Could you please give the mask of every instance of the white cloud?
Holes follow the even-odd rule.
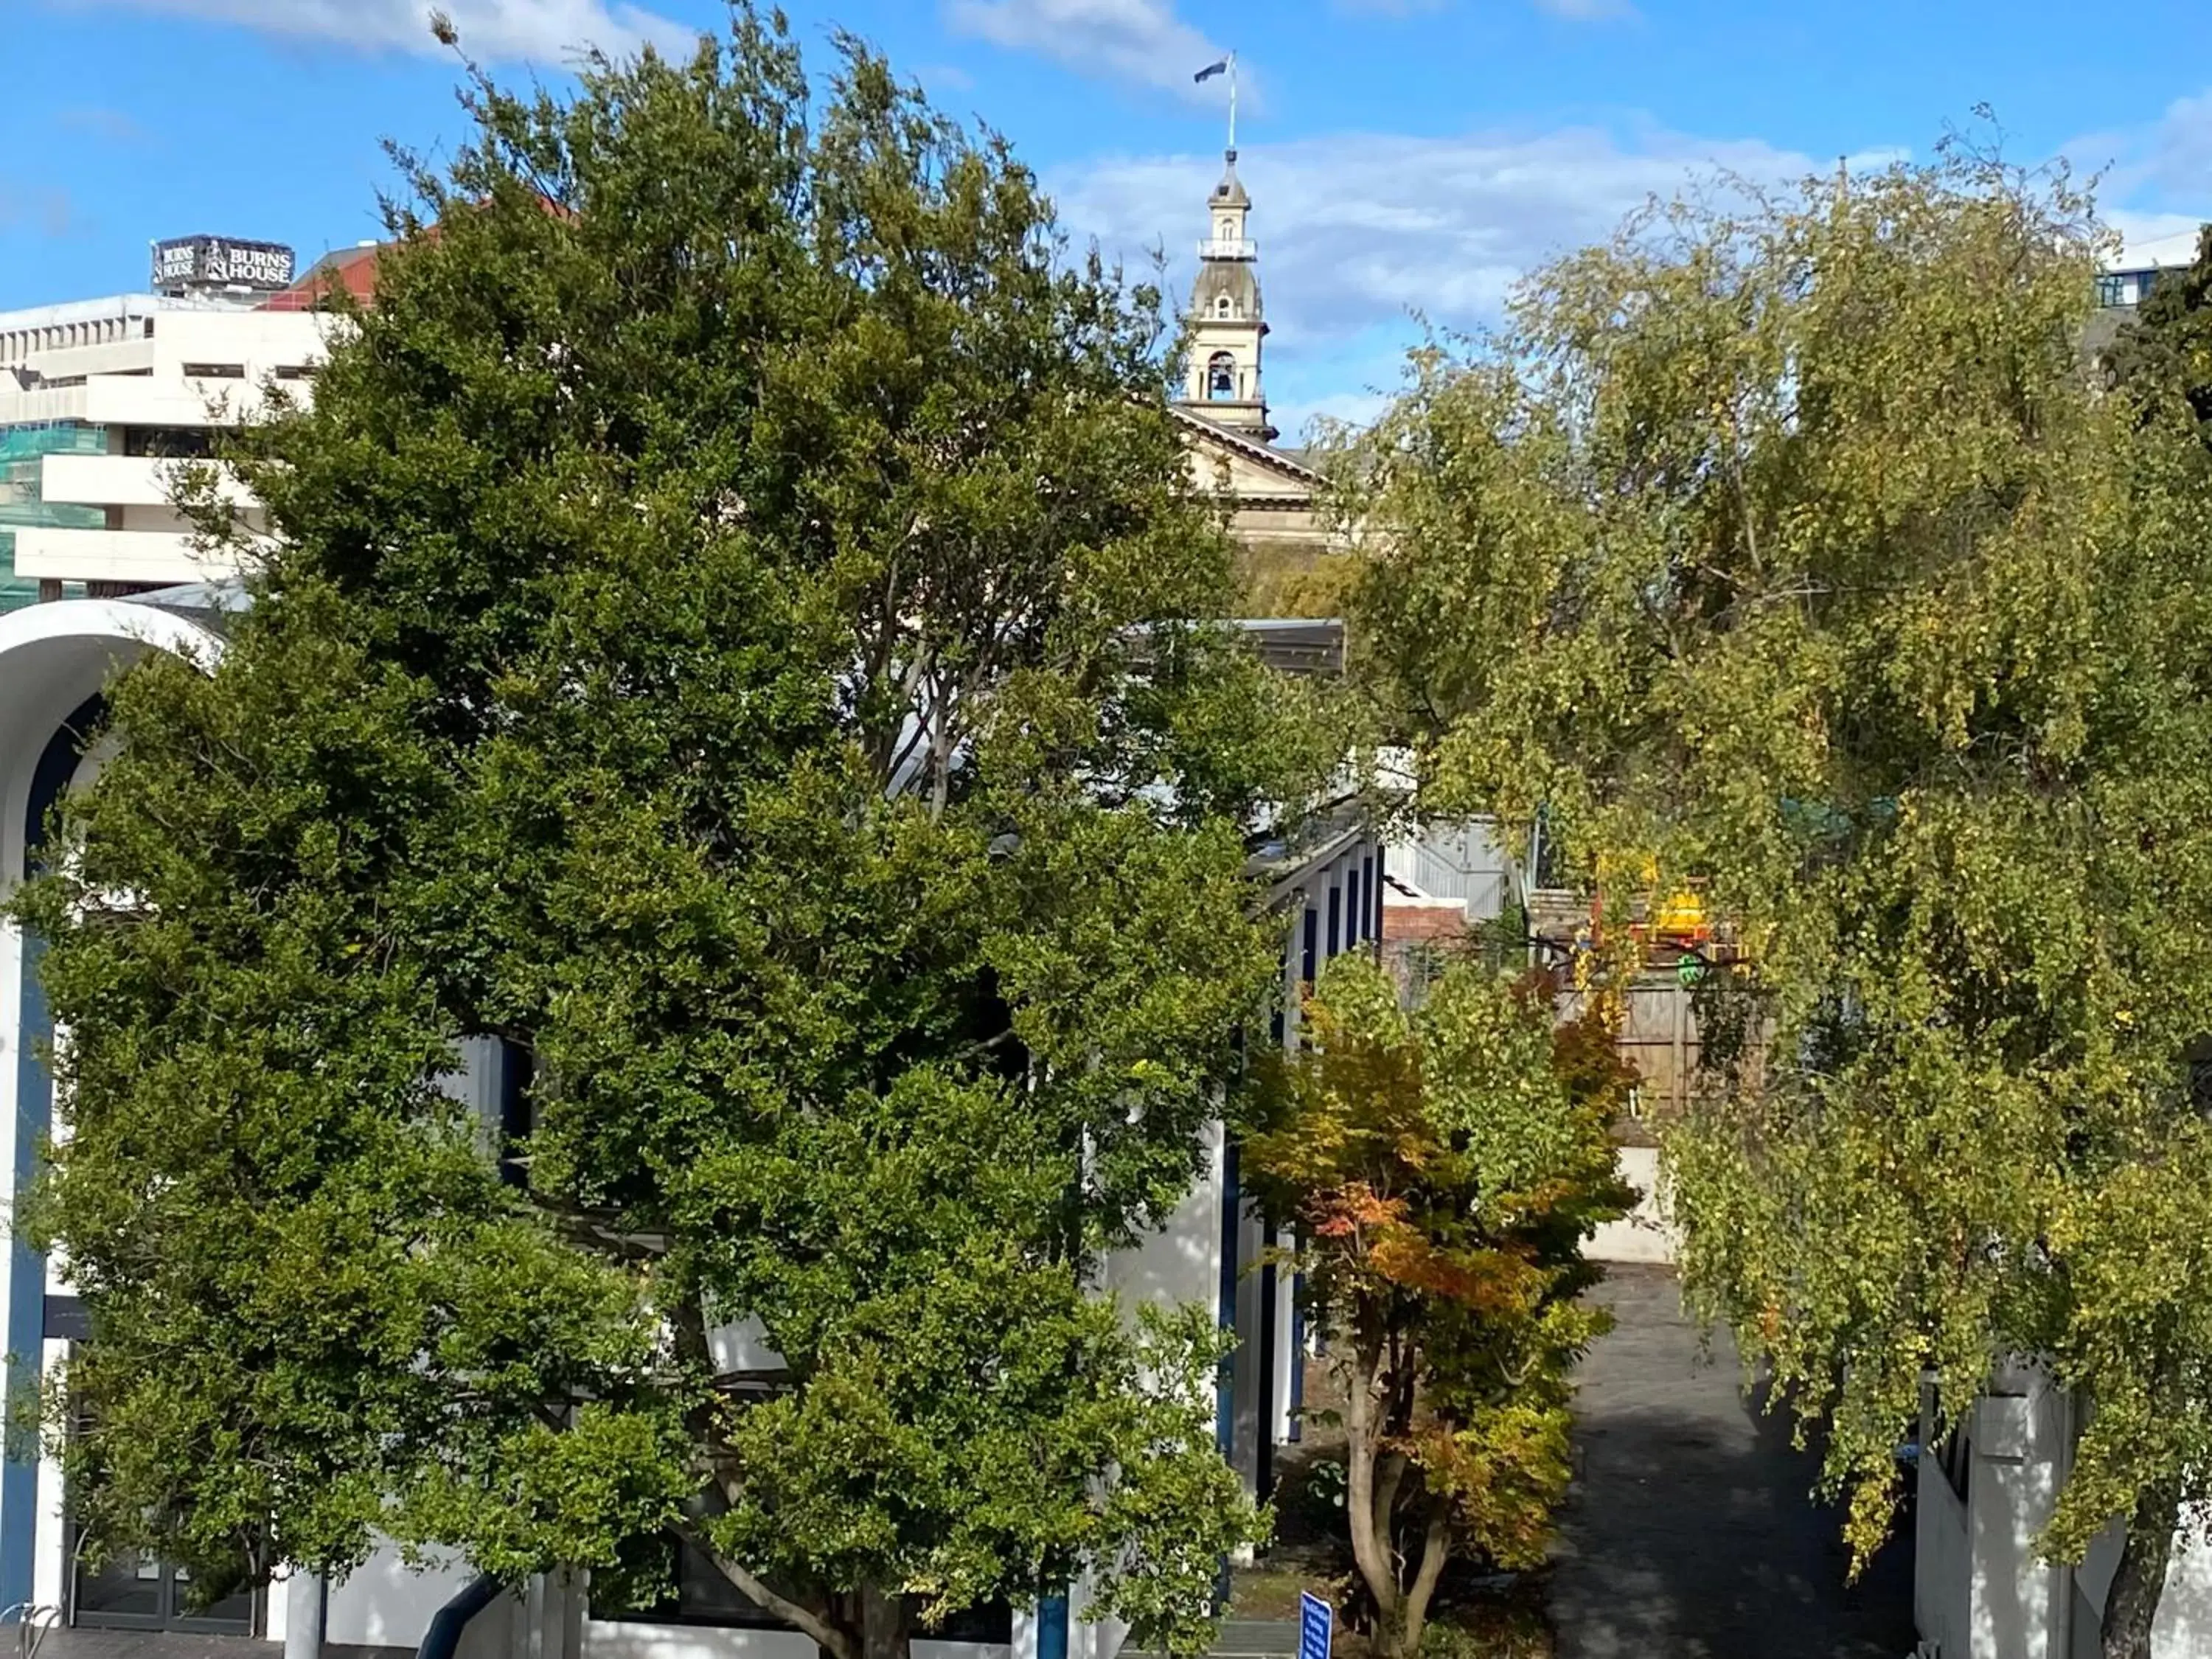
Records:
[[[2084,135],[2063,145],[2061,153],[2081,173],[2096,177],[2100,215],[2124,243],[2119,264],[2182,263],[2193,257],[2197,229],[2212,213],[2212,90],[2172,101],[2157,119],[2134,128]]]
[[[2065,144],[2062,152],[2082,172],[2101,175],[2099,193],[2102,202],[2117,204],[2106,216],[2116,222],[2129,212],[2140,216],[2207,204],[2207,176],[2212,176],[2212,90],[2173,100],[2155,121],[2135,128],[2084,135]]]
[[[1605,237],[1651,196],[1671,196],[1698,178],[1724,172],[1763,183],[1793,181],[1834,166],[1758,140],[1710,140],[1647,126],[1431,137],[1352,133],[1243,148],[1238,169],[1255,201],[1252,233],[1260,244],[1259,271],[1270,324],[1267,377],[1279,426],[1294,435],[1314,414],[1356,416],[1378,407],[1376,392],[1398,385],[1404,349],[1419,337],[1414,313],[1441,330],[1475,329],[1496,320],[1515,282],[1547,260]],[[1200,155],[1111,157],[1048,175],[1066,227],[1140,267],[1146,250],[1164,243],[1170,257],[1170,285],[1178,298],[1189,281],[1207,192],[1221,173],[1219,159]],[[1855,161],[1866,165],[1890,159],[1884,152]]]
[[[616,58],[634,53],[648,42],[665,51],[688,52],[697,32],[625,0],[103,0],[107,4],[236,24],[295,38],[328,40],[364,50],[441,51],[432,38],[428,20],[433,9],[444,10],[459,30],[463,49],[478,59],[565,63],[593,46]]]
[[[1756,140],[1712,141],[1651,129],[1624,136],[1601,127],[1577,127],[1539,134],[1421,137],[1381,134],[1335,135],[1241,149],[1238,170],[1255,199],[1253,232],[1261,246],[1260,272],[1277,338],[1343,337],[1418,310],[1442,326],[1468,325],[1493,316],[1516,278],[1544,260],[1607,235],[1626,215],[1655,194],[1669,196],[1697,176],[1725,170],[1754,180],[1796,179],[1830,166]],[[1164,241],[1187,281],[1190,245],[1204,229],[1204,201],[1222,166],[1210,156],[1118,157],[1056,171],[1048,178],[1069,228],[1129,256]]]
[[[1201,86],[1192,80],[1196,71],[1224,56],[1224,51],[1177,15],[1172,0],[948,0],[944,9],[949,27],[1006,49],[1037,52],[1072,69],[1170,90],[1198,102],[1211,102],[1221,94],[1214,82]],[[1239,86],[1240,96],[1251,104],[1253,86],[1247,73]]]
[[[1637,16],[1636,8],[1627,0],[1538,0],[1540,9],[1556,16],[1576,21],[1601,21]]]

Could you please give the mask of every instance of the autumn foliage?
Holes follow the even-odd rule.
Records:
[[[1264,1204],[1297,1232],[1297,1265],[1346,1401],[1349,1541],[1388,1653],[1414,1653],[1440,1577],[1455,1553],[1508,1568],[1540,1563],[1568,1476],[1569,1370],[1606,1319],[1578,1299],[1597,1275],[1579,1249],[1598,1223],[1620,1215],[1634,1195],[1618,1181],[1607,1125],[1628,1079],[1595,1020],[1556,1026],[1542,981],[1509,982],[1470,960],[1449,969],[1419,1010],[1401,1010],[1389,979],[1370,961],[1346,957],[1332,963],[1304,1008],[1304,1050],[1270,1076],[1265,1124],[1244,1143],[1244,1170]]]

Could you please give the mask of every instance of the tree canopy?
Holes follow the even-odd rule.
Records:
[[[1883,1537],[1899,1492],[1893,1448],[1918,1413],[1924,1375],[1952,1420],[2010,1358],[2033,1358],[2094,1404],[2044,1545],[2071,1559],[2116,1516],[2129,1520],[2127,1550],[2106,1613],[2106,1652],[2142,1655],[2178,1515],[2212,1488],[2212,1133],[2190,1080],[2212,1024],[2212,677],[2205,458],[2170,386],[2109,394],[2083,355],[2102,235],[2063,173],[2027,173],[1955,143],[1937,162],[1822,179],[1770,197],[1735,180],[1653,211],[1528,282],[1498,338],[1431,348],[1355,459],[1373,557],[1361,637],[1395,719],[1420,747],[1431,806],[1547,818],[1566,865],[1588,880],[1601,856],[1709,881],[1709,906],[1740,928],[1747,960],[1708,981],[1706,1015],[1747,1034],[1665,1142],[1689,1290],[1824,1434],[1828,1478],[1851,1493],[1848,1532],[1861,1558]]]
[[[287,1567],[343,1571],[377,1542],[453,1547],[498,1577],[588,1568],[595,1599],[652,1601],[671,1530],[837,1659],[901,1650],[915,1621],[1096,1576],[1094,1609],[1177,1651],[1204,1644],[1216,1565],[1259,1521],[1212,1443],[1211,1316],[1132,1317],[1096,1291],[1104,1256],[1162,1222],[1188,1189],[1237,1066],[1235,1036],[1276,983],[1279,940],[1245,873],[1244,830],[1261,802],[1299,799],[1328,756],[1316,725],[1222,623],[1231,562],[1163,400],[1170,366],[1156,293],[1067,250],[1033,178],[998,138],[950,125],[852,40],[818,100],[782,25],[744,7],[690,59],[586,64],[573,94],[512,94],[471,73],[472,135],[442,174],[404,152],[373,306],[349,314],[308,405],[278,403],[227,458],[268,509],[265,540],[234,524],[210,479],[197,502],[210,532],[252,556],[251,599],[216,663],[148,659],[112,688],[111,762],[65,808],[66,857],[18,896],[15,914],[44,937],[66,1121],[31,1223],[83,1298],[94,1334],[67,1375],[73,1498],[97,1546],[162,1552],[210,1592]],[[497,1039],[520,1085],[505,1139],[443,1083],[465,1037]]]

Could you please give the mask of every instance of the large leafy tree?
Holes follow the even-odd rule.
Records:
[[[2086,203],[2065,184],[1955,146],[1936,164],[1824,180],[1770,200],[1734,185],[1650,215],[1531,280],[1499,341],[1427,356],[1365,448],[1377,547],[1364,636],[1437,803],[1526,819],[1547,801],[1554,839],[1586,878],[1607,853],[1710,880],[1713,904],[1741,926],[1750,958],[1711,987],[1747,1037],[1666,1141],[1689,1287],[1825,1434],[1827,1474],[1852,1494],[1848,1528],[1862,1556],[1884,1535],[1899,1489],[1891,1448],[1918,1412],[1924,1374],[1953,1419],[2005,1361],[2028,1357],[2093,1404],[2043,1547],[2071,1560],[2115,1517],[2127,1535],[2102,1634],[2112,1659],[2143,1656],[2178,1521],[2212,1488],[2212,1138],[2189,1074],[2212,1018],[2212,720],[2204,456],[2185,405],[2106,392],[2082,351],[2100,240]]]
[[[1449,964],[1417,1011],[1401,1009],[1393,981],[1371,959],[1350,955],[1332,962],[1305,1005],[1303,1053],[1273,1067],[1258,1130],[1245,1140],[1242,1162],[1256,1194],[1302,1238],[1293,1255],[1317,1322],[1330,1333],[1329,1364],[1345,1403],[1349,1541],[1360,1581],[1374,1603],[1381,1650],[1407,1659],[1419,1652],[1430,1605],[1453,1554],[1514,1569],[1540,1565],[1570,1474],[1570,1370],[1606,1317],[1578,1299],[1598,1276],[1579,1249],[1598,1224],[1624,1214],[1633,1196],[1617,1178],[1608,1127],[1626,1078],[1597,1017],[1558,1024],[1545,981],[1510,983],[1470,955]]]
[[[1263,798],[1292,799],[1311,732],[1218,618],[1231,566],[1168,413],[1158,296],[1066,252],[1032,178],[997,139],[950,125],[851,41],[818,105],[781,26],[744,9],[690,60],[586,64],[573,94],[514,96],[472,76],[473,137],[442,175],[407,157],[373,308],[349,317],[307,408],[278,408],[232,459],[269,512],[250,593],[219,664],[147,661],[113,689],[112,763],[66,810],[69,854],[16,907],[45,939],[68,1117],[34,1218],[86,1301],[94,1335],[67,1376],[78,1508],[100,1546],[162,1551],[212,1589],[291,1566],[343,1572],[383,1536],[459,1550],[496,1576],[587,1568],[596,1597],[651,1596],[653,1548],[672,1530],[836,1659],[902,1651],[915,1621],[1097,1576],[1097,1607],[1171,1649],[1202,1645],[1218,1559],[1254,1535],[1255,1512],[1212,1446],[1210,1320],[1132,1316],[1095,1292],[1102,1262],[1178,1203],[1279,959],[1244,871],[1243,828]],[[523,1083],[499,1156],[441,1079],[464,1037],[497,1038]]]

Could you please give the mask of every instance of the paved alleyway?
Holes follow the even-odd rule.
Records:
[[[1857,1586],[1847,1587],[1835,1515],[1809,1504],[1813,1461],[1791,1450],[1784,1421],[1762,1416],[1738,1394],[1739,1365],[1724,1336],[1717,1336],[1710,1362],[1699,1357],[1697,1328],[1683,1316],[1670,1270],[1622,1266],[1596,1294],[1616,1310],[1617,1329],[1594,1349],[1583,1365],[1578,1404],[1577,1475],[1556,1549],[1552,1602],[1560,1659],[1904,1659],[1913,1651],[1908,1522]]]

